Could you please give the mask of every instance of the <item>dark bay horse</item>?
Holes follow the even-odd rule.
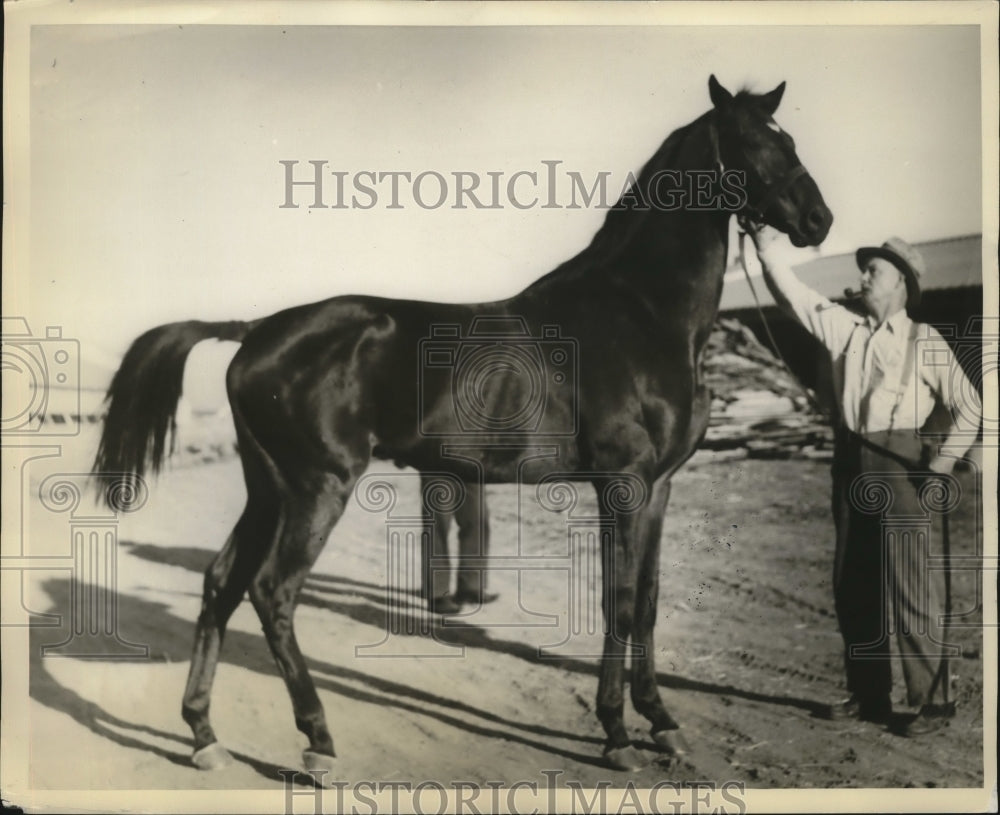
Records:
[[[721,296],[731,214],[740,213],[783,230],[797,246],[820,244],[833,220],[814,181],[800,164],[791,138],[772,120],[785,84],[766,94],[732,93],[710,78],[711,110],[669,136],[613,208],[587,248],[512,298],[498,302],[455,305],[348,295],[290,309],[251,323],[177,323],[154,328],[133,342],[114,378],[94,472],[137,474],[158,469],[168,451],[186,356],[196,342],[212,337],[243,341],[227,372],[227,385],[248,494],[246,508],[208,570],[182,712],[194,735],[194,764],[208,769],[228,758],[209,722],[210,693],[226,622],[247,591],[291,697],[296,725],[310,740],[303,760],[311,771],[333,770],[334,746],[325,715],[294,633],[293,616],[300,587],[374,454],[425,471],[447,472],[464,481],[535,483],[553,476],[593,482],[601,510],[613,519],[614,534],[602,541],[604,642],[595,709],[606,732],[607,764],[624,770],[640,763],[623,721],[626,655],[631,657],[630,694],[635,709],[651,722],[652,739],[665,751],[673,751],[678,725],[663,706],[655,678],[653,632],[657,611],[660,536],[672,475],[693,453],[708,424],[710,395],[702,380],[701,361]],[[508,356],[479,367],[465,351],[487,342]],[[617,490],[627,480],[636,501],[623,508]]]

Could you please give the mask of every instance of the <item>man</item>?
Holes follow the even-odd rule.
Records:
[[[429,509],[433,517],[433,529],[430,541],[425,540],[422,549],[422,593],[427,600],[429,609],[435,614],[457,614],[464,603],[477,606],[495,601],[499,594],[486,592],[487,559],[489,544],[489,520],[483,485],[478,482],[465,482],[465,499],[452,513]],[[459,567],[457,571],[455,594],[450,593],[451,575],[451,562],[448,551],[448,537],[453,516],[457,523],[458,532]],[[421,474],[421,494],[426,497],[433,488],[433,477]]]
[[[830,707],[830,718],[853,718],[886,723],[891,713],[890,641],[885,624],[887,597],[891,600],[909,705],[920,711],[902,728],[905,735],[914,736],[939,730],[955,712],[953,706],[945,703],[949,679],[943,653],[939,596],[927,567],[926,552],[910,540],[883,543],[882,514],[867,512],[851,486],[863,475],[879,473],[883,483],[890,484],[893,515],[925,516],[917,494],[925,479],[950,472],[954,462],[968,451],[979,424],[979,406],[962,403],[962,395],[973,392],[945,341],[932,327],[912,322],[905,310],[918,304],[924,261],[916,250],[898,238],[857,250],[856,261],[861,273],[860,300],[866,314],[862,317],[828,300],[800,282],[789,266],[781,263],[775,250],[778,231],[762,227],[750,229],[768,286],[779,305],[821,341],[833,360],[833,383],[837,406],[833,476],[833,507],[836,530],[834,586],[836,612],[844,644],[849,699]],[[937,406],[949,410],[945,442],[937,449],[922,448],[919,430]],[[936,365],[922,364],[922,352],[932,344]]]

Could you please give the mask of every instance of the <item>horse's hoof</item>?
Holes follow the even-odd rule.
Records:
[[[682,756],[688,753],[690,748],[680,729],[668,729],[654,732],[651,735],[653,740],[661,751],[676,756]]]
[[[622,747],[605,750],[604,755],[605,762],[612,769],[622,771],[631,771],[638,770],[647,763],[642,753],[630,744]]]
[[[302,755],[304,767],[313,777],[317,784],[325,787],[332,786],[336,777],[334,773],[336,765],[336,760],[334,756],[309,750],[305,750]]]
[[[233,760],[231,755],[218,741],[213,743],[194,752],[191,759],[195,767],[202,770],[215,770],[228,766]]]

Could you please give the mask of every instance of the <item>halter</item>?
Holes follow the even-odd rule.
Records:
[[[776,181],[764,185],[765,193],[762,199],[756,205],[746,204],[741,213],[751,220],[757,222],[762,222],[767,211],[773,204],[794,182],[807,173],[803,165],[799,164],[782,174]]]
[[[763,222],[766,213],[778,198],[786,192],[790,186],[802,176],[807,174],[806,168],[801,164],[797,164],[770,183],[761,182],[764,189],[763,197],[755,204],[750,204],[749,199],[737,215],[741,223],[748,221],[758,223]],[[721,173],[724,169],[719,141],[718,126],[714,121],[710,131],[710,140],[716,165]]]
[[[759,203],[755,206],[747,204],[736,214],[739,227],[739,241],[737,257],[754,300],[772,350],[794,382],[798,385],[801,391],[814,410],[822,413],[823,409],[814,395],[804,387],[789,366],[772,334],[747,266],[745,250],[745,240],[748,232],[754,223],[762,223],[764,214],[773,204],[776,199],[795,181],[807,172],[803,165],[799,164],[786,172],[774,182],[765,185],[765,194]],[[710,136],[715,162],[721,174],[724,168],[721,156],[717,126],[710,128]]]

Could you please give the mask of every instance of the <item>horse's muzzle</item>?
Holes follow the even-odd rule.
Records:
[[[800,247],[820,245],[826,239],[833,221],[833,214],[825,204],[818,204],[810,209],[802,218],[796,230],[790,233],[789,237],[794,246]]]

